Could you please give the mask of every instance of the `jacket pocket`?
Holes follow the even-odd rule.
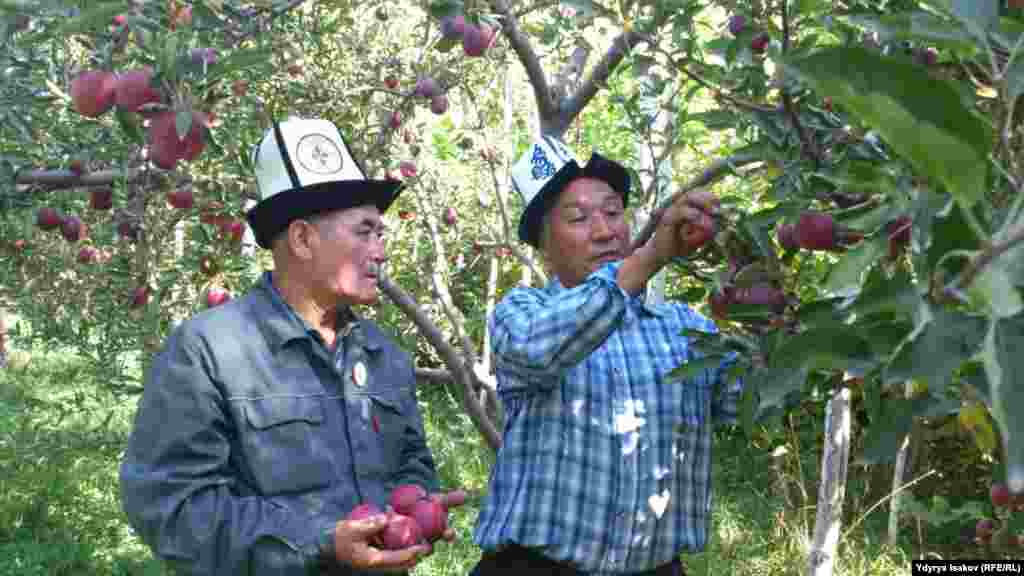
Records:
[[[243,465],[247,466],[257,484],[256,489],[265,496],[304,491],[329,486],[334,475],[330,449],[325,437],[326,430],[323,400],[321,396],[307,397],[275,396],[252,399],[239,400],[246,424],[241,432],[241,444],[246,457]]]
[[[398,388],[370,389],[353,400],[359,404],[360,424],[358,428],[361,438],[356,447],[356,462],[361,474],[377,478],[389,479],[397,471],[401,463],[405,427],[411,424],[403,412],[403,396],[411,392]]]

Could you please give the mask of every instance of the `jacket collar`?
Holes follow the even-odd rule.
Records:
[[[275,354],[291,341],[298,339],[313,339],[319,337],[318,333],[287,303],[272,283],[272,271],[266,271],[261,276],[254,289],[255,305],[260,329],[271,350]],[[382,334],[376,330],[364,330],[362,324],[364,320],[348,307],[338,309],[337,325],[343,327],[338,330],[341,337],[350,334],[369,351],[379,351],[382,346]]]

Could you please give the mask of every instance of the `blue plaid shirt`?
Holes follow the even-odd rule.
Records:
[[[596,574],[616,574],[646,571],[671,561],[682,551],[702,551],[706,541],[711,501],[710,471],[712,419],[735,422],[742,382],[739,378],[713,395],[713,389],[725,366],[688,381],[668,381],[665,375],[692,356],[684,328],[716,331],[714,324],[684,304],[647,305],[619,288],[615,277],[621,261],[604,265],[580,285],[568,290],[556,280],[543,289],[515,288],[499,303],[490,319],[499,395],[506,409],[504,440],[491,473],[489,489],[474,531],[474,541],[490,552],[510,543],[537,548],[551,559],[575,564],[578,569]]]

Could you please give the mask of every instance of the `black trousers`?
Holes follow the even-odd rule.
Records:
[[[578,570],[571,565],[554,561],[526,547],[513,545],[498,552],[485,552],[478,563],[468,576],[587,576],[586,572]],[[631,576],[685,576],[685,571],[679,558],[673,561],[650,571],[639,573]]]

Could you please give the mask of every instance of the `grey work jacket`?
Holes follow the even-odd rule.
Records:
[[[416,398],[414,373],[408,354],[396,347],[372,322],[357,319],[338,335],[338,343],[331,352],[281,298],[271,284],[269,271],[248,294],[189,319],[174,330],[149,371],[120,473],[122,505],[132,527],[153,552],[188,575],[293,575],[326,572],[323,558],[332,557],[333,528],[358,502],[371,501],[383,507],[391,487],[403,483],[417,483],[434,492],[439,489],[433,459],[427,446]],[[331,574],[357,574],[344,568],[332,567]]]

